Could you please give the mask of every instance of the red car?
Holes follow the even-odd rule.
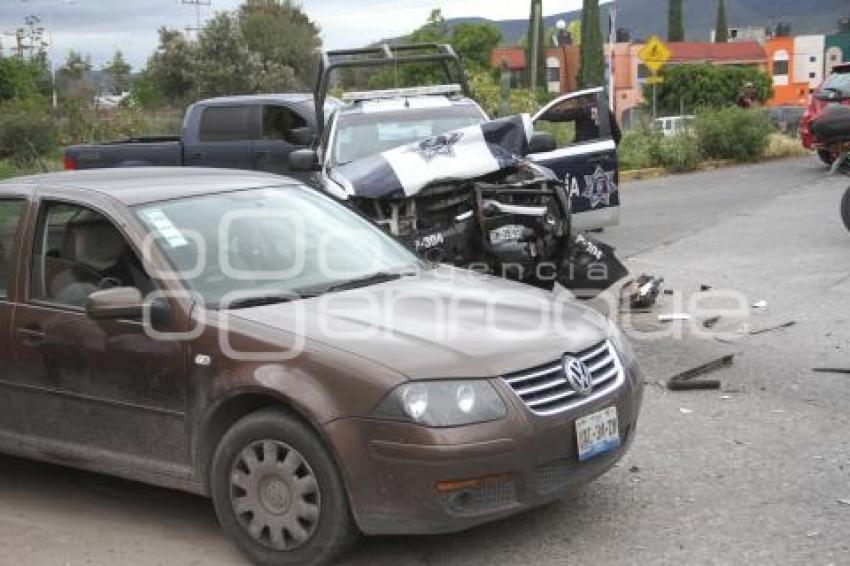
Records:
[[[820,115],[829,104],[837,102],[850,106],[850,70],[850,63],[844,63],[834,67],[832,73],[813,95],[801,123],[801,134],[804,147],[817,150],[819,156],[826,164],[831,165],[838,155],[838,148],[820,144],[810,130],[811,122]],[[840,95],[837,100],[835,94]]]

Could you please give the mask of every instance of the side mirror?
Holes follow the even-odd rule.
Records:
[[[144,302],[139,289],[128,287],[118,287],[116,288],[94,292],[88,298],[86,304],[86,312],[89,317],[95,320],[124,319],[141,320],[144,315]]]
[[[556,140],[553,134],[545,132],[535,132],[529,142],[529,154],[545,153],[555,151],[557,148]]]
[[[314,171],[319,169],[319,161],[317,152],[313,149],[299,149],[289,153],[289,167],[294,171]]]
[[[309,146],[313,143],[315,136],[315,131],[309,127],[303,127],[290,130],[290,139],[295,146]]]

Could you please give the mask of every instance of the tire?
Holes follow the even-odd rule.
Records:
[[[828,166],[831,166],[834,162],[836,158],[832,151],[824,149],[819,149],[817,153],[822,162]]]
[[[841,203],[841,216],[844,224],[846,228],[850,231],[850,187],[844,194]]]
[[[258,566],[318,566],[330,564],[350,547],[359,535],[350,511],[347,495],[336,464],[317,434],[301,421],[280,410],[266,409],[245,417],[224,434],[214,455],[210,472],[212,498],[220,524],[244,555]]]

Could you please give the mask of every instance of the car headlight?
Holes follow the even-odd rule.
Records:
[[[490,382],[482,380],[462,380],[460,381],[423,381],[404,384],[393,390],[378,406],[373,412],[372,416],[377,418],[408,421],[430,427],[454,427],[497,420],[505,417],[507,413],[506,405]]]
[[[609,339],[619,354],[624,367],[630,365],[636,358],[634,351],[626,336],[618,326],[614,322],[609,319],[608,322],[608,329],[607,331]]]

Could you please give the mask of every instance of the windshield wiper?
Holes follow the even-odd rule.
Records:
[[[307,295],[289,293],[285,294],[276,294],[262,295],[242,298],[231,301],[226,307],[230,310],[240,309],[286,303],[311,297],[315,295]]]
[[[325,292],[329,293],[355,289],[400,279],[405,276],[415,275],[412,273],[401,273],[377,272],[366,276],[335,284],[325,288]]]

